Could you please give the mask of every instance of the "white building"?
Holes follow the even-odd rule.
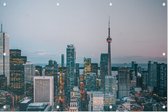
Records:
[[[80,92],[78,86],[74,86],[73,89],[73,91],[71,91],[71,98],[75,97],[80,98]]]
[[[52,76],[34,76],[34,102],[49,103],[51,105],[53,105],[54,99],[54,77]]]
[[[0,75],[5,75],[5,76],[7,79],[7,85],[9,85],[10,81],[9,66],[9,37],[6,33],[2,31],[2,26],[1,24],[0,39]]]
[[[70,101],[70,105],[69,110],[71,112],[78,112],[78,98],[74,97],[72,97]]]
[[[79,102],[80,94],[78,86],[74,86],[73,90],[71,92],[71,96],[69,97],[71,97],[70,101],[70,105],[69,110],[71,112],[76,112],[80,109],[78,108],[79,106]]]

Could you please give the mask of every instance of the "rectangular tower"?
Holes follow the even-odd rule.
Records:
[[[28,63],[24,64],[24,73],[25,83],[33,83],[33,76],[35,76],[35,65],[29,62],[26,62]]]
[[[24,94],[24,65],[27,61],[27,57],[25,56],[21,56],[21,50],[17,49],[10,49],[10,85],[11,89],[14,93],[15,94],[18,96],[20,96]]]
[[[91,73],[91,58],[84,58],[84,74]]]
[[[162,64],[158,64],[157,72],[158,70],[157,77],[158,80],[157,81],[157,91],[158,89],[157,94],[162,97],[166,97],[167,95],[167,64],[161,63]]]
[[[7,79],[7,85],[11,84],[10,83],[9,67],[9,37],[6,33],[2,31],[2,25],[1,25],[0,40],[0,75],[4,75]]]
[[[66,94],[67,94],[68,101],[70,101],[69,97],[70,99],[70,92],[73,88],[75,85],[75,66],[76,54],[74,45],[70,44],[71,45],[67,45],[66,52],[66,60],[67,74],[67,83],[65,84],[67,84],[66,88],[67,86],[66,90],[67,90]]]
[[[100,73],[101,83],[101,87],[104,91],[105,85],[105,76],[109,75],[108,74],[108,54],[106,53],[102,53],[100,57]]]
[[[61,54],[61,67],[64,67],[64,54]]]
[[[53,105],[54,99],[54,77],[52,76],[35,76],[34,79],[34,102],[49,103],[51,105]]]
[[[118,72],[118,98],[121,98],[125,96],[129,96],[130,88],[130,73],[128,68],[120,68]]]
[[[91,63],[91,71],[92,73],[96,73],[97,78],[98,76],[98,63]]]

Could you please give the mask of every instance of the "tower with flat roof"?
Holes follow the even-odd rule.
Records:
[[[10,82],[9,67],[9,35],[8,37],[7,33],[3,32],[3,28],[1,23],[0,39],[0,75],[2,75],[6,77],[7,79],[7,84],[8,86]]]

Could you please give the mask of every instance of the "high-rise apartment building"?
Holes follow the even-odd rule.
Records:
[[[58,94],[58,73],[57,75],[58,71],[58,66],[57,62],[53,60],[49,60],[48,65],[47,65],[43,68],[45,68],[45,76],[53,76],[54,78],[54,96],[57,96]]]
[[[54,77],[52,76],[34,76],[34,82],[33,80],[34,85],[33,83],[34,87],[34,102],[45,103],[50,103],[48,104],[53,105],[54,99]]]
[[[25,92],[25,93],[27,96],[31,96],[32,98],[33,94],[33,78],[35,75],[35,65],[30,62],[26,62],[26,64],[24,64],[24,82],[25,86],[24,84]]]
[[[35,65],[30,62],[26,62],[26,64],[24,64],[24,77],[25,83],[33,83],[33,76],[35,76]]]
[[[129,96],[130,88],[130,72],[128,68],[119,68],[118,75],[118,98],[121,98],[125,96]]]
[[[96,77],[98,77],[98,63],[91,63],[91,71],[92,73],[96,73]]]
[[[85,83],[85,87],[86,91],[96,91],[96,73],[88,73],[87,75],[86,73]]]
[[[66,52],[66,60],[67,74],[67,81],[66,85],[67,83],[66,88],[67,86],[66,91],[67,91],[66,94],[68,95],[66,95],[69,99],[70,97],[70,92],[73,88],[75,84],[75,66],[76,60],[75,62],[76,58],[76,54],[74,45],[70,44],[71,45],[67,45]],[[70,101],[70,99],[67,100]]]
[[[107,76],[108,72],[108,54],[106,53],[102,53],[100,57],[100,73],[101,83],[101,87],[104,91],[105,83],[105,76]]]
[[[21,50],[17,49],[10,49],[10,88],[13,93],[18,96],[19,96],[18,99],[19,100],[21,95],[25,94],[24,93],[24,65],[27,61],[27,57],[25,56],[21,56]]]
[[[153,62],[153,64],[150,60],[148,63],[148,86],[152,87],[153,89],[157,87],[157,67],[158,63],[157,62]]]
[[[117,89],[118,91],[117,82],[117,78],[114,76],[106,76],[105,79],[105,93],[109,94],[109,93],[114,95],[116,99],[117,95]]]
[[[162,64],[158,64],[157,72],[158,70],[157,79],[158,79],[157,82],[157,94],[162,97],[167,97],[167,64],[161,63]]]
[[[10,83],[10,79],[9,66],[9,35],[8,37],[7,33],[3,32],[2,29],[2,24],[1,24],[0,39],[0,75],[4,75],[7,79],[7,82],[3,82],[8,84],[7,85],[11,84]]]
[[[105,79],[105,86],[104,101],[104,109],[107,110],[111,104],[116,104],[117,94],[117,89],[118,91],[117,86],[117,81],[115,76],[106,76]]]

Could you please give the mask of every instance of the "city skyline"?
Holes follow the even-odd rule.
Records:
[[[76,61],[82,63],[84,57],[92,58],[92,61],[99,63],[100,61],[100,53],[107,53],[107,46],[106,39],[108,35],[108,21],[109,15],[111,18],[111,37],[113,40],[111,47],[112,57],[112,63],[121,63],[130,62],[134,60],[138,62],[148,62],[145,60],[151,60],[165,62],[167,61],[167,55],[164,57],[161,53],[167,53],[167,23],[167,14],[167,6],[163,6],[162,2],[166,2],[166,0],[128,0],[124,1],[124,0],[91,1],[87,0],[83,1],[72,0],[74,1],[54,0],[49,1],[51,2],[36,0],[38,1],[26,0],[28,1],[15,0],[11,1],[9,0],[0,1],[0,12],[1,16],[0,21],[3,25],[3,31],[7,32],[10,36],[10,48],[22,49],[24,55],[28,56],[28,60],[34,63],[47,63],[49,59],[56,60],[59,64],[61,61],[61,54],[66,54],[66,46],[69,44],[74,44],[76,51],[77,57]],[[110,7],[110,2],[112,3]]]

